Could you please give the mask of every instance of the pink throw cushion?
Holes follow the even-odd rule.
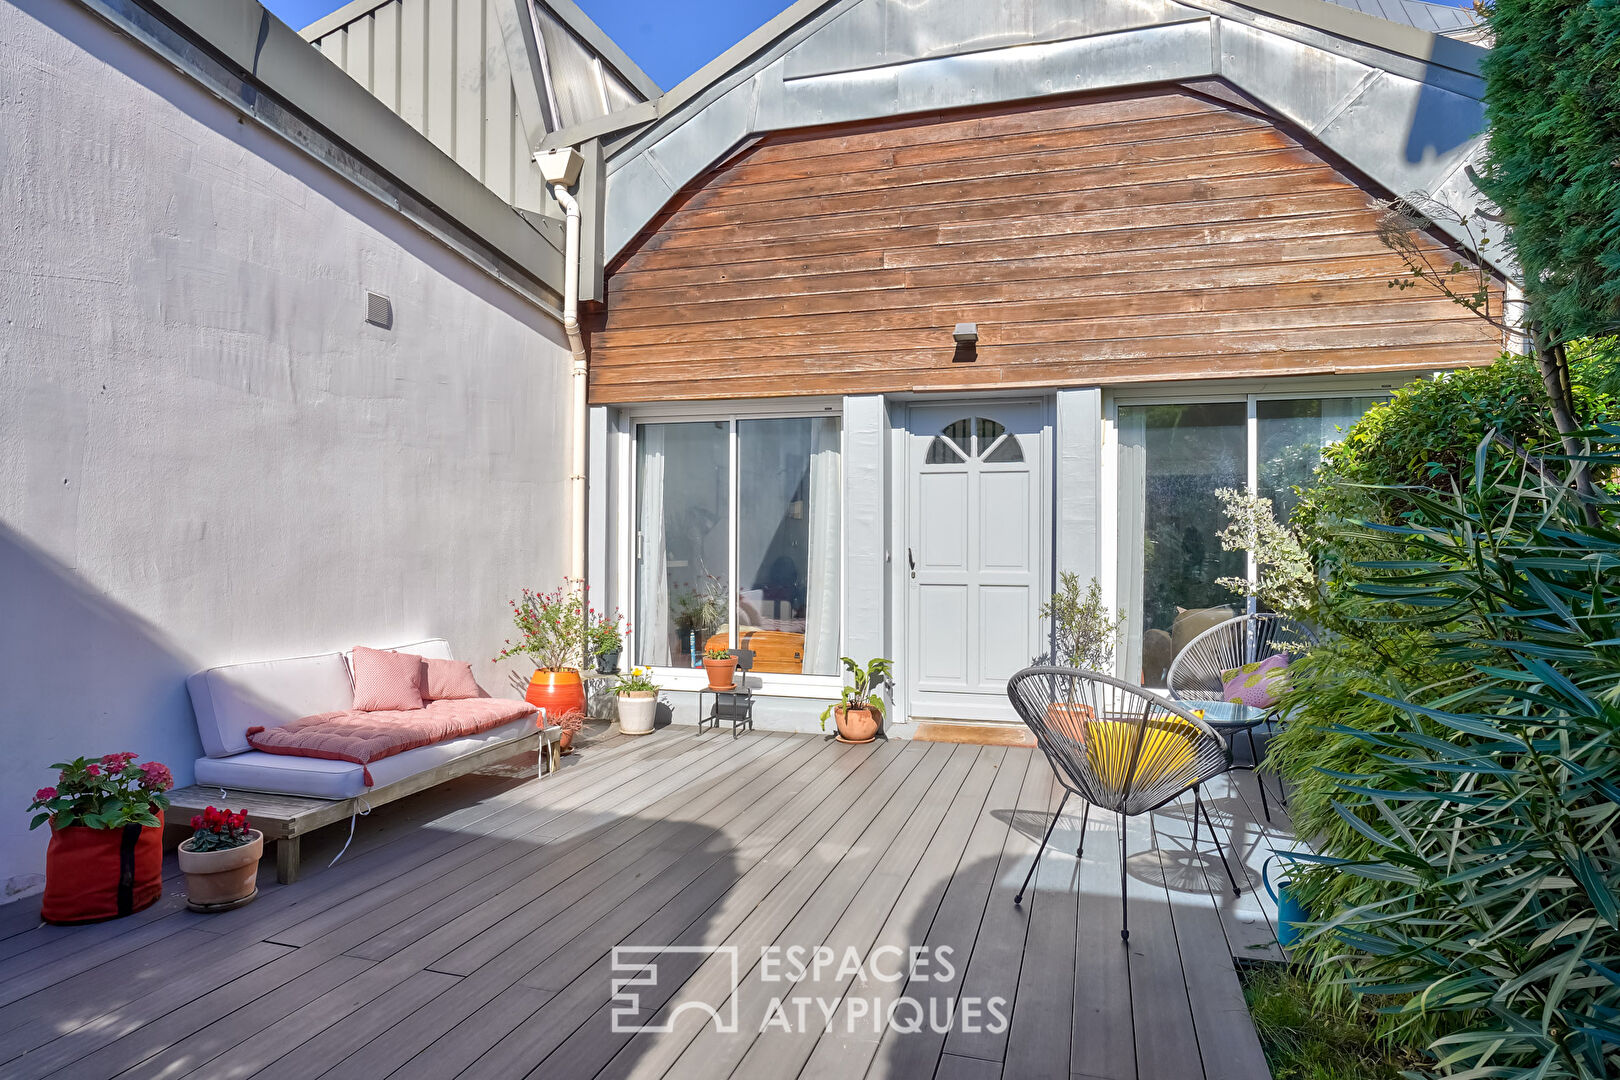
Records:
[[[1224,700],[1241,704],[1254,708],[1267,709],[1275,704],[1277,695],[1287,686],[1287,654],[1275,654],[1262,660],[1236,668],[1222,671]]]
[[[480,698],[488,696],[473,677],[470,662],[429,658],[425,658],[426,673],[425,686],[421,696],[424,701]]]
[[[423,706],[424,667],[422,658],[412,654],[378,650],[357,646],[350,655],[354,686],[353,710],[365,711],[420,710]]]

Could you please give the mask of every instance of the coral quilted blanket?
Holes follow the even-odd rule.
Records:
[[[364,712],[351,710],[306,716],[280,727],[249,727],[246,733],[250,746],[267,753],[348,761],[362,765],[427,745],[485,732],[536,712],[534,707],[523,701],[498,698],[438,699],[418,710]],[[366,768],[363,782],[370,787],[373,779]]]

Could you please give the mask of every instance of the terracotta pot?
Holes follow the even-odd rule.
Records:
[[[569,717],[584,718],[586,711],[586,695],[580,672],[574,669],[542,670],[534,672],[525,694],[525,700],[545,712],[545,722],[547,726],[555,725]]]
[[[876,715],[870,708],[850,709],[840,707],[835,710],[835,717],[838,733],[837,740],[844,743],[859,744],[869,743],[876,738],[880,726]]]
[[[1047,706],[1046,716],[1048,727],[1061,733],[1078,744],[1086,743],[1086,725],[1096,717],[1091,705],[1081,703],[1058,703]]]
[[[258,830],[250,830],[250,842],[237,847],[214,851],[191,851],[189,838],[177,848],[178,865],[186,876],[188,907],[201,908],[233,903],[252,896],[256,889],[256,876],[264,845],[264,835]]]
[[[627,735],[646,735],[653,731],[659,695],[654,691],[629,691],[617,694],[618,715],[621,733]]]
[[[713,659],[704,657],[703,664],[708,679],[710,688],[716,690],[731,690],[735,684],[735,674],[737,663],[736,657],[729,657],[723,660]]]
[[[573,751],[573,731],[565,728],[560,735],[558,746],[560,755],[570,755]]]
[[[158,900],[162,892],[162,812],[157,810],[158,826],[148,827],[132,824],[121,828],[99,829],[79,825],[53,828],[46,855],[46,881],[41,913],[46,922],[70,924],[107,920],[140,911]]]

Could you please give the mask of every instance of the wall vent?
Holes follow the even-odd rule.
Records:
[[[365,321],[370,324],[385,329],[391,329],[393,321],[393,309],[390,301],[386,296],[373,292],[368,292],[367,296]]]

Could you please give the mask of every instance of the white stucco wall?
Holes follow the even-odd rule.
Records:
[[[224,106],[66,0],[0,0],[0,732],[0,886],[26,887],[43,866],[44,830],[29,834],[24,806],[59,758],[128,750],[169,763],[183,785],[200,750],[182,678],[193,670],[222,663],[445,635],[493,693],[512,693],[488,661],[506,635],[505,600],[524,585],[553,586],[565,572],[565,347],[555,322],[365,195]],[[389,295],[396,314],[391,332],[363,324],[366,289]]]

